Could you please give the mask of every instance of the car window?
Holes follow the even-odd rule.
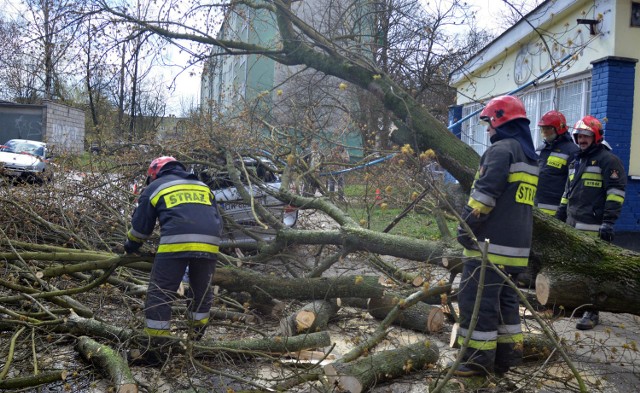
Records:
[[[41,145],[27,142],[20,142],[13,140],[9,140],[6,144],[1,150],[6,152],[21,153],[27,153],[38,156],[44,157],[45,153],[45,147]]]

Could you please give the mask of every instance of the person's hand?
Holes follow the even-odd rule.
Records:
[[[479,250],[478,246],[476,243],[463,228],[459,225],[457,229],[457,240],[465,249],[474,250]]]
[[[559,207],[555,214],[555,218],[563,222],[566,222],[567,216],[567,214],[566,205]]]
[[[123,248],[125,253],[128,254],[132,254],[136,252],[140,246],[132,242],[129,240],[128,240],[124,243]]]
[[[599,229],[599,237],[603,240],[608,242],[612,242],[614,237],[614,230],[612,224],[608,223],[602,223]]]

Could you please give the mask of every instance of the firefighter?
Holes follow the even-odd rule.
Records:
[[[598,236],[603,240],[609,242],[613,241],[614,235],[614,225],[620,214],[625,197],[626,173],[623,165],[619,158],[611,152],[604,142],[604,134],[601,122],[595,117],[589,115],[584,117],[575,124],[573,134],[574,139],[580,150],[575,161],[569,169],[569,176],[559,209],[556,213],[557,218],[578,229],[594,236]],[[599,323],[599,312],[591,308],[586,310],[575,328],[582,330],[590,330]]]
[[[469,338],[468,346],[462,355],[462,361],[453,372],[457,376],[483,375],[494,372],[500,374],[521,363],[523,338],[519,314],[519,301],[516,291],[510,287],[495,269],[501,269],[504,274],[514,277],[526,269],[532,240],[533,219],[532,212],[538,179],[537,155],[533,143],[523,102],[512,96],[501,96],[491,100],[480,114],[480,119],[486,122],[492,144],[482,156],[469,199],[462,216],[473,233],[466,232],[462,227],[458,227],[458,240],[464,248],[464,255],[470,259],[465,260],[458,298],[460,311],[459,345]],[[486,269],[482,294],[477,322],[474,330],[469,329],[479,284],[482,254],[474,237],[481,240],[489,239],[487,254],[490,265]]]
[[[565,187],[568,175],[568,169],[580,149],[575,143],[568,132],[565,116],[559,111],[552,110],[543,115],[538,123],[543,142],[538,149],[539,155],[539,181],[536,196],[536,205],[542,212],[553,216],[558,209]]]
[[[214,295],[210,283],[215,270],[222,226],[222,222],[214,196],[209,188],[194,175],[187,172],[184,165],[172,157],[163,156],[152,160],[147,173],[147,186],[140,196],[138,205],[133,214],[131,228],[128,232],[128,239],[124,245],[125,252],[134,253],[142,246],[143,242],[151,236],[157,220],[160,226],[160,239],[151,273],[145,306],[145,331],[151,338],[151,345],[163,342],[162,338],[170,335],[171,307],[184,274],[188,267],[191,294],[188,303],[190,323],[193,339],[200,339],[204,333],[209,319],[209,313]],[[150,351],[151,363],[155,363],[163,359],[161,351]]]

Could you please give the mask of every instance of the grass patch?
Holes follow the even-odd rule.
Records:
[[[406,215],[402,220],[393,227],[389,233],[414,238],[428,240],[438,240],[442,238],[441,234],[436,221],[432,214],[424,213],[419,213],[414,210]],[[360,223],[364,227],[372,230],[381,232],[401,213],[403,209],[397,208],[391,208],[383,209],[377,205],[370,208],[350,207],[345,210],[355,221]],[[455,234],[457,223],[456,221],[446,219],[447,226],[451,235]]]

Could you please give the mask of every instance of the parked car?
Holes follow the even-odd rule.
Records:
[[[227,172],[197,166],[192,169],[203,182],[211,188],[220,207],[221,213],[238,226],[249,231],[263,241],[272,241],[275,237],[276,232],[273,228],[265,229],[259,223],[250,204],[245,202],[230,178]],[[245,189],[253,195],[254,203],[264,206],[287,227],[293,227],[297,222],[298,210],[279,200],[268,193],[267,188],[276,191],[280,189],[282,184],[275,164],[269,159],[265,157],[254,158],[245,156],[242,163],[244,167],[241,171],[245,170],[255,176],[250,187],[246,181]],[[256,240],[245,234],[242,230],[231,225],[226,225],[223,234],[223,246],[228,247],[250,248],[256,244]],[[262,187],[256,185],[255,179],[259,179]]]
[[[53,172],[49,161],[50,157],[46,143],[38,141],[19,139],[12,139],[0,146],[0,163],[2,176],[14,179],[40,182],[51,181],[53,177]]]

